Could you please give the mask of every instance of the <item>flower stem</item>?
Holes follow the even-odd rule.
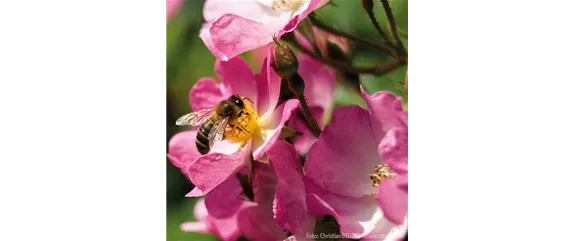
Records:
[[[349,33],[335,28],[325,23],[318,19],[314,13],[308,14],[308,17],[312,23],[319,28],[336,35],[344,37],[354,41],[363,43],[372,47],[376,49],[381,50],[388,53],[392,55],[396,55],[396,51],[392,48],[388,46],[384,45],[380,45],[380,44],[372,40],[361,37],[355,34]]]
[[[363,0],[363,7],[364,9],[367,13],[370,19],[372,24],[375,28],[376,30],[386,43],[389,43],[390,41],[386,34],[383,31],[377,21],[374,15],[373,8],[374,6],[373,1],[375,0]]]
[[[392,32],[393,38],[395,39],[399,54],[401,55],[405,55],[406,51],[403,44],[398,36],[396,25],[396,23],[389,3],[388,0],[381,0],[382,4],[384,8],[388,23],[389,23],[391,32]]]
[[[354,74],[365,74],[382,75],[392,71],[406,63],[406,60],[402,59],[394,59],[386,63],[380,63],[375,66],[367,67],[355,67],[347,63],[316,55],[314,52],[306,48],[296,41],[284,35],[284,40],[287,41],[294,47],[305,54],[306,54],[323,63],[331,66],[338,70]]]
[[[304,81],[300,75],[297,73],[287,79],[288,84],[290,89],[295,95],[299,101],[302,108],[303,114],[302,112],[304,118],[314,135],[317,137],[321,134],[321,130],[317,122],[311,113],[310,108],[304,95],[302,90],[305,90],[299,85],[304,85]]]

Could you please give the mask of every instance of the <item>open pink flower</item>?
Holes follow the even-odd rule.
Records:
[[[261,159],[269,148],[277,141],[285,124],[290,118],[294,110],[299,107],[299,101],[294,99],[286,101],[276,108],[279,96],[281,81],[265,60],[261,73],[253,74],[247,63],[238,56],[227,61],[216,61],[215,71],[221,81],[221,84],[212,78],[201,78],[190,91],[190,103],[194,111],[215,106],[221,101],[226,99],[230,96],[236,94],[246,97],[253,101],[252,107],[258,116],[257,130],[243,148],[240,143],[225,140],[205,155],[200,155],[194,143],[197,130],[191,130],[176,134],[170,141],[168,157],[175,166],[179,167],[196,187],[186,196],[201,196],[207,193],[243,167],[251,157],[255,160]],[[273,46],[269,46],[269,52],[273,52]]]
[[[200,32],[200,37],[213,54],[219,59],[226,61],[244,52],[269,44],[274,36],[278,38],[287,32],[293,31],[299,22],[314,10],[326,2],[323,0],[245,0],[241,1],[219,0],[207,0],[204,6],[203,13],[205,22]]]
[[[174,13],[180,8],[182,4],[182,0],[167,0],[166,5],[166,13],[168,21]]]
[[[356,105],[338,107],[333,112],[332,123],[326,126],[319,138],[310,149],[304,167],[306,175],[304,179],[307,195],[307,205],[310,215],[331,215],[336,218],[341,228],[340,232],[357,234],[355,238],[360,238],[370,235],[384,236],[389,238],[403,235],[396,232],[407,232],[399,228],[404,222],[406,215],[406,196],[400,196],[398,200],[393,200],[395,192],[387,193],[374,187],[373,182],[383,187],[386,182],[393,182],[390,189],[397,191],[395,187],[406,192],[406,175],[401,177],[402,172],[407,170],[405,141],[407,126],[407,112],[402,110],[401,99],[388,92],[378,92],[371,96],[362,90],[363,97],[367,103],[368,111]],[[387,204],[380,207],[378,203],[380,199],[389,200]],[[404,207],[404,210],[389,210],[388,208]],[[373,170],[376,165],[380,166],[379,170]]]

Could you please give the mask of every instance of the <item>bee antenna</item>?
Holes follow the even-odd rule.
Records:
[[[253,101],[246,97],[242,98],[245,100],[247,100],[253,104]]]

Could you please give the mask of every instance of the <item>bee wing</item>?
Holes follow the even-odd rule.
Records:
[[[185,125],[195,126],[200,124],[209,118],[213,112],[214,112],[215,108],[206,108],[208,109],[203,109],[193,112],[187,114],[182,116],[176,121],[176,125],[181,126],[187,126]]]
[[[223,138],[225,131],[225,129],[227,125],[230,118],[230,116],[228,116],[218,120],[214,125],[214,126],[208,135],[209,145],[210,148],[212,148],[220,142]]]

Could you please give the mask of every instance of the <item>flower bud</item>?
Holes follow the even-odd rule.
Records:
[[[273,39],[274,43],[274,49],[272,66],[275,71],[277,75],[284,79],[288,79],[297,74],[298,65],[298,61],[293,51],[286,45],[281,43],[274,37]]]

